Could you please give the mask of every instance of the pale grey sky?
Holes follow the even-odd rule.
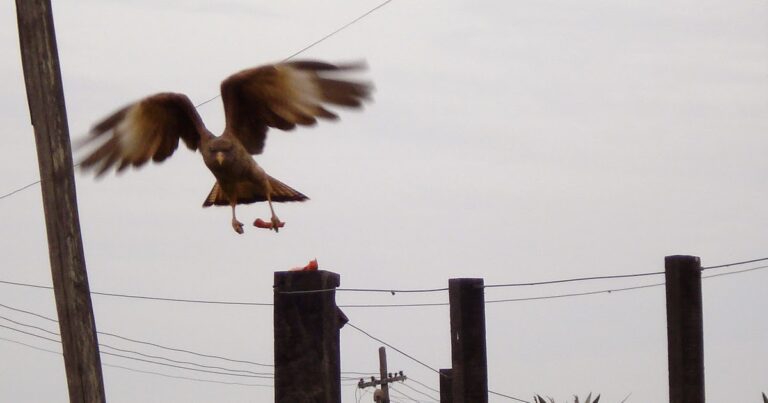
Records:
[[[268,172],[312,198],[305,204],[276,206],[287,227],[279,235],[250,227],[239,237],[229,227],[229,210],[199,208],[214,180],[197,155],[181,149],[167,163],[97,180],[78,172],[78,200],[91,288],[96,291],[217,300],[272,302],[272,272],[302,265],[316,256],[322,268],[340,273],[343,287],[442,288],[451,277],[483,277],[488,284],[663,270],[665,254],[701,255],[704,266],[768,256],[768,192],[765,185],[768,168],[768,5],[765,1],[439,1],[395,1],[301,56],[333,61],[366,60],[377,92],[363,112],[341,111],[341,121],[285,134],[272,131],[260,163]],[[197,104],[217,94],[220,80],[241,69],[282,59],[381,3],[377,1],[127,1],[61,0],[53,3],[72,138],[82,137],[94,122],[123,104],[157,91],[185,92]],[[489,388],[527,400],[537,392],[561,399],[591,391],[602,393],[604,401],[659,402],[667,400],[666,331],[663,287],[619,293],[552,300],[487,305]],[[272,362],[271,308],[176,304],[94,296],[98,330],[167,345],[258,362]],[[768,391],[767,269],[704,281],[707,397],[712,401],[758,401],[760,391]],[[0,3],[0,124],[5,129],[0,195],[38,179],[34,140],[29,120],[19,56],[14,5]],[[39,186],[0,201],[1,281],[51,284]],[[437,368],[450,367],[448,307],[344,310],[353,323]],[[106,367],[105,380],[109,402],[268,402],[273,389],[178,380]],[[0,402],[66,402],[63,361],[53,354],[0,340]],[[377,371],[377,343],[349,328],[342,329],[342,370]],[[522,289],[488,289],[487,299],[515,298],[623,287],[663,281],[655,278]],[[50,291],[0,285],[0,304],[56,316]],[[338,293],[339,304],[445,302],[448,294],[384,295]],[[105,363],[180,376],[240,382],[244,379],[190,372],[105,356]],[[437,375],[390,350],[389,365],[436,389]],[[204,121],[216,133],[224,126],[220,99],[199,108]],[[56,344],[0,328],[0,337],[54,350]],[[57,331],[52,323],[0,307],[1,316]],[[268,207],[260,203],[238,209],[243,221],[268,217]],[[124,341],[102,337],[102,343],[154,353]],[[355,402],[355,386],[343,383],[343,402]],[[510,401],[493,395],[490,402]]]

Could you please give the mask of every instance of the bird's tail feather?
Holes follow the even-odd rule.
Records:
[[[266,190],[261,186],[249,181],[238,182],[235,190],[236,194],[237,204],[248,204],[258,202],[262,202],[267,200]],[[268,175],[271,191],[271,198],[273,202],[299,202],[308,200],[308,197],[278,180]],[[216,182],[204,202],[202,207],[208,207],[212,205],[225,206],[230,205],[230,200],[221,187],[218,182]]]

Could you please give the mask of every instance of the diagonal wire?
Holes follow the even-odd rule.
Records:
[[[40,183],[41,182],[39,179],[35,181],[19,188],[10,192],[0,196],[0,200],[4,199],[22,191],[28,188]]]
[[[345,29],[361,20],[374,12],[390,3],[392,0],[387,0],[373,8],[351,21],[343,25],[330,33],[288,56],[281,61],[282,62],[288,61],[324,41]],[[218,94],[194,106],[198,108],[220,97],[222,95]]]
[[[351,327],[370,338],[383,344],[391,348],[406,357],[421,365],[430,370],[442,376],[443,374],[440,373],[440,371],[419,360],[405,352],[378,338],[374,336],[362,329],[356,326],[350,322],[347,322],[346,325]]]
[[[344,25],[323,37],[307,46],[294,53],[283,60],[283,61],[287,61],[311,48],[352,25],[366,17],[374,12],[390,3],[390,2],[394,0],[386,0],[380,4],[353,20]]]

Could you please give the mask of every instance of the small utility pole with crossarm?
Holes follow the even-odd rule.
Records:
[[[389,391],[388,384],[394,382],[407,380],[407,378],[401,370],[399,373],[387,373],[386,351],[384,347],[379,347],[380,373],[380,378],[378,379],[372,376],[368,382],[361,378],[358,384],[358,388],[364,388],[374,386],[381,385],[382,398],[380,403],[390,403],[389,396]]]

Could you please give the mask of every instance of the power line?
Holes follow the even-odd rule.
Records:
[[[762,266],[752,267],[752,268],[729,272],[723,273],[714,274],[706,276],[702,276],[703,279],[718,277],[724,276],[749,272],[760,270],[768,268],[768,265],[764,265]]]
[[[391,2],[392,0],[387,0],[358,17],[312,43],[297,51],[282,60],[281,62],[286,62],[304,52],[324,41],[359,21]],[[218,94],[194,106],[198,108],[220,97],[222,94]]]
[[[135,339],[104,331],[97,331],[98,334],[109,336],[131,342],[150,346],[171,351],[185,353],[202,357],[209,358],[218,359],[235,363],[248,364],[265,367],[274,367],[274,364],[266,364],[253,361],[236,359],[210,354],[206,354],[190,350],[162,345],[146,341]],[[13,307],[0,303],[0,307],[34,316],[54,323],[58,323],[58,320],[52,318],[29,311]]]
[[[253,378],[266,379],[272,379],[274,376],[262,375],[257,375],[233,373],[207,370],[196,368],[192,368],[179,365],[172,364],[159,362],[135,357],[127,356],[119,354],[102,351],[101,350],[101,354],[103,354],[131,360],[143,362],[163,366],[181,369],[198,372],[206,373],[239,377]]]
[[[441,287],[443,288],[420,289],[388,289],[366,288],[332,288],[298,291],[281,291],[277,290],[276,292],[280,294],[290,295],[291,294],[311,294],[333,292],[337,291],[344,292],[356,292],[379,293],[389,293],[393,295],[400,293],[428,293],[448,291],[448,287]]]
[[[229,305],[256,306],[273,306],[272,303],[251,302],[233,301],[210,300],[177,298],[165,297],[149,296],[130,294],[106,292],[91,291],[91,295],[105,296],[132,299],[153,300],[171,302],[206,304]],[[42,289],[53,290],[52,286],[41,285],[26,283],[3,280],[0,280],[0,283],[10,285],[19,286]]]
[[[626,291],[655,287],[660,286],[665,284],[665,282],[651,284],[618,288],[605,289],[594,291],[559,294],[543,296],[514,298],[487,300],[484,303],[496,303],[517,302],[552,299],[593,295]],[[441,303],[425,303],[403,304],[362,304],[340,305],[338,307],[351,308],[393,308],[416,307],[441,306],[450,306],[449,302]],[[703,279],[744,273],[768,268],[768,266],[758,266],[753,268],[717,274],[715,275],[702,276]],[[768,260],[768,259],[761,259],[755,261]],[[648,273],[645,275],[651,275],[654,273]]]
[[[135,354],[146,358],[162,360],[179,364],[191,365],[203,368],[218,370],[255,375],[265,376],[275,376],[272,373],[258,372],[247,370],[235,369],[211,365],[202,364],[194,362],[178,360],[156,355],[147,354],[132,350],[119,348],[103,343],[99,343],[100,347],[104,347],[112,350],[131,354]]]
[[[738,265],[740,265],[768,260],[768,257],[764,258],[762,258],[743,261],[725,264],[713,266],[706,267],[702,267],[702,270],[706,270],[720,268],[728,267]]]
[[[273,375],[258,374],[256,373],[245,374],[226,372],[214,371],[203,369],[186,367],[184,366],[160,362],[103,351],[101,351],[101,354],[113,356],[121,358],[164,366],[192,371],[222,375],[242,377],[268,379],[272,379]],[[0,328],[3,328],[34,337],[46,340],[60,344],[60,340],[47,337],[36,334],[12,327],[0,324]],[[19,325],[37,329],[47,333],[57,335],[57,334],[36,326],[23,324],[15,321],[9,320],[11,322]],[[224,369],[227,371],[237,371],[239,370]],[[176,362],[175,360],[164,358],[169,361]],[[141,355],[142,354],[132,351],[130,352]],[[192,364],[199,366],[205,366],[201,364]],[[112,348],[110,345],[104,347]]]
[[[662,282],[647,285],[601,290],[585,292],[561,294],[531,297],[516,298],[489,300],[485,301],[485,303],[494,303],[517,302],[539,300],[553,299],[571,297],[583,296],[617,292],[633,290],[654,287],[663,285],[666,283]]]
[[[415,379],[411,376],[409,374],[408,380],[418,384],[425,388],[437,393],[439,393],[441,392],[437,389],[429,386]]]
[[[611,279],[629,278],[649,276],[660,275],[664,274],[666,272],[662,271],[660,272],[653,272],[618,275],[592,276],[588,277],[571,278],[536,282],[518,283],[496,284],[490,284],[482,286],[486,288],[517,287],[534,286],[555,284],[573,282],[589,281]]]
[[[488,300],[484,302],[488,303],[517,302],[536,300],[540,300],[561,298],[581,296],[620,292],[654,287],[666,285],[664,282],[650,284],[637,286],[618,288],[576,293],[560,294],[545,296],[519,298],[492,300]],[[702,276],[702,279],[725,276],[744,273],[768,268],[768,265],[735,271],[705,276]]]
[[[42,181],[38,180],[37,180],[33,182],[14,190],[1,196],[0,195],[0,200],[9,197],[26,189],[40,183]]]
[[[484,288],[521,287],[557,284],[562,283],[614,279],[639,277],[657,275],[661,275],[666,272],[654,272],[619,275],[593,276],[585,277],[563,279],[520,283],[493,284],[483,285]],[[360,292],[383,293],[390,293],[394,295],[397,293],[428,293],[448,291],[449,287],[442,288],[420,289],[387,289],[365,288],[331,288],[314,290],[278,292],[281,294],[310,294],[337,291]]]
[[[200,382],[233,385],[259,387],[274,387],[273,385],[259,384],[249,384],[237,382],[229,382],[212,380],[171,375],[157,372],[141,370],[133,368],[117,365],[106,363],[101,363],[105,367],[117,368],[134,372],[149,374],[170,378],[187,380]],[[35,346],[15,340],[0,337],[0,340],[24,346],[35,350],[61,355],[61,352],[47,349]]]
[[[274,364],[266,364],[253,361],[236,359],[229,358],[217,355],[206,354],[184,349],[171,347],[166,346],[150,342],[134,339],[108,332],[97,331],[97,333],[117,338],[131,342],[147,345],[176,352],[181,352],[202,357],[218,359],[235,363],[249,364],[266,367],[274,367]]]
[[[439,401],[439,398],[436,398],[429,394],[412,387],[406,383],[404,382],[403,382],[399,384],[412,390],[415,392],[420,394],[434,401]]]
[[[92,291],[91,294],[103,296],[136,299],[155,300],[171,302],[179,302],[188,303],[207,304],[230,305],[257,306],[272,306],[272,303],[247,302],[225,301],[206,300],[194,299],[171,298],[165,297],[158,297],[137,295],[114,293]]]
[[[155,300],[161,301],[206,304],[256,306],[274,306],[271,303],[229,301],[172,298],[125,294],[93,291],[91,293],[95,295],[116,297],[132,299]],[[665,284],[658,283],[653,285],[609,289],[580,293],[559,294],[547,296],[493,300],[487,300],[486,303],[512,302],[580,296],[625,291],[650,287]],[[663,272],[651,272],[626,275],[588,277],[527,283],[518,283],[487,285],[485,287],[503,286],[507,287],[516,286],[530,286],[578,281],[599,280],[611,278],[637,277],[663,274]],[[340,308],[367,308],[445,306],[449,303],[415,303],[413,304],[351,304],[339,305]],[[335,289],[341,291],[368,292],[415,293],[434,292],[447,290],[447,288],[421,289],[379,289],[357,288]],[[4,284],[44,289],[52,289],[52,287],[4,280],[0,280],[0,283]],[[334,289],[323,289],[319,290],[286,292],[290,294],[303,294],[334,291]],[[743,273],[764,268],[763,266],[750,269],[721,273],[717,276]],[[745,264],[740,262],[729,265]],[[703,278],[716,277],[714,276],[703,276]],[[758,259],[757,261],[768,260],[768,259]]]
[[[182,376],[170,375],[152,371],[141,370],[118,365],[104,363],[103,366],[108,367],[117,368],[134,372],[155,375],[168,378],[179,379],[201,382],[208,383],[243,386],[254,387],[274,387],[274,385],[264,384],[255,384],[236,382],[219,381],[197,378],[186,377]]]
[[[394,386],[390,384],[389,387],[391,390],[401,395],[407,399],[415,403],[423,403],[423,401],[419,400],[416,399],[393,387]],[[433,399],[433,401],[437,401],[435,400]]]
[[[287,61],[304,52],[343,30],[356,23],[374,12],[390,3],[393,0],[386,0],[370,10],[358,17],[323,37],[307,46],[294,53],[283,60],[283,61]]]
[[[347,322],[346,325],[351,327],[370,338],[387,346],[398,352],[408,358],[430,370],[442,376],[440,371],[428,365],[405,352],[378,338],[374,336],[362,329],[356,326],[350,322]]]
[[[55,319],[42,315],[29,311],[28,311],[21,309],[12,307],[4,304],[0,304],[0,307],[19,312],[38,317],[39,318],[56,323],[58,323],[59,322]]]

